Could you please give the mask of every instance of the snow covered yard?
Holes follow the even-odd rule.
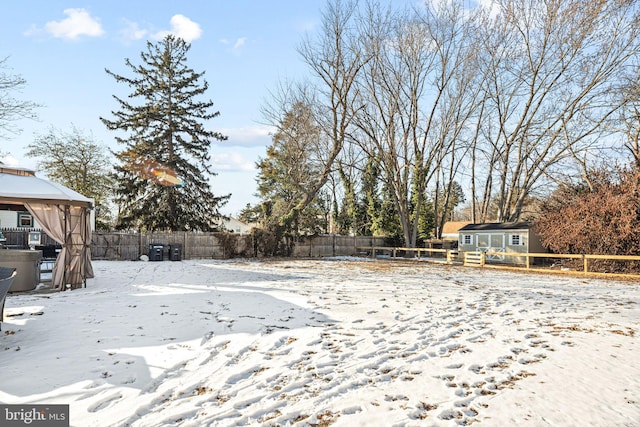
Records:
[[[640,284],[516,273],[409,262],[372,261],[364,259],[275,261],[94,262],[96,276],[85,289],[61,293],[9,295],[0,340],[0,401],[4,403],[69,403],[72,426],[233,426],[237,425],[326,426],[443,426],[472,425],[640,426]]]

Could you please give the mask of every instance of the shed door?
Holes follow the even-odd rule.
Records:
[[[477,251],[494,252],[505,253],[505,237],[504,233],[485,233],[477,235],[476,246]],[[486,258],[488,260],[497,260],[501,261],[505,259],[503,255],[487,255]]]

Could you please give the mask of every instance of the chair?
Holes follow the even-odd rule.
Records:
[[[6,296],[15,278],[16,274],[16,269],[14,268],[0,267],[0,331],[4,313],[4,305]]]

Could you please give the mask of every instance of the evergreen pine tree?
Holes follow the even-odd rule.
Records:
[[[210,159],[209,151],[212,140],[226,140],[226,136],[207,129],[207,121],[218,116],[220,112],[212,112],[213,102],[197,100],[208,88],[207,82],[202,79],[204,72],[197,73],[186,66],[187,54],[191,46],[182,39],[169,35],[155,45],[147,41],[147,50],[141,53],[142,65],[135,65],[128,59],[124,62],[134,73],[134,77],[127,77],[105,70],[119,83],[126,83],[133,91],[127,98],[133,102],[114,96],[120,107],[118,111],[113,111],[114,120],[100,118],[108,129],[121,132],[115,139],[126,148],[114,154],[121,164],[115,166],[116,200],[119,204],[118,229],[135,228],[146,230],[197,230],[206,231],[215,229],[220,207],[226,203],[230,195],[216,197],[212,192],[208,179],[215,175],[208,164]],[[183,183],[179,186],[171,186],[149,179],[149,171],[140,171],[149,162],[157,162],[175,173]]]
[[[319,174],[318,158],[313,146],[318,142],[320,130],[315,122],[310,108],[302,103],[297,103],[285,116],[279,125],[279,129],[272,137],[272,144],[266,149],[266,157],[261,159],[256,163],[258,192],[264,206],[263,214],[264,218],[263,226],[267,228],[277,228],[286,233],[312,233],[324,231],[327,228],[318,223],[318,218],[325,216],[325,211],[330,211],[321,189],[314,191],[310,190],[311,183]]]

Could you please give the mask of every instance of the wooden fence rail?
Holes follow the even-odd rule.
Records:
[[[506,253],[502,252],[498,253],[492,252],[485,252],[489,255],[497,255],[509,257],[509,256],[518,257],[525,257],[525,269],[531,269],[531,258],[538,258],[569,259],[581,259],[582,261],[584,273],[589,273],[589,260],[601,260],[624,261],[640,261],[640,256],[614,255],[590,254],[562,254],[540,253]]]
[[[441,256],[448,263],[461,262],[466,266],[487,267],[514,268],[532,270],[549,271],[548,269],[534,268],[532,260],[537,258],[560,259],[573,259],[582,260],[582,273],[587,274],[591,273],[615,276],[627,276],[639,279],[640,273],[626,274],[594,272],[590,268],[590,260],[628,261],[640,261],[640,256],[614,255],[590,254],[570,254],[498,252],[458,252],[457,250],[441,249],[396,247],[374,246],[357,247],[360,253],[365,252],[373,257],[386,254],[391,258],[396,258],[400,254],[415,253],[417,259],[421,259],[421,253],[427,253],[446,254]],[[512,257],[516,258],[515,262],[487,262],[487,256],[493,256],[502,259],[506,257]],[[524,262],[519,261],[524,258]]]
[[[464,252],[464,266],[484,267],[486,260],[484,252]]]
[[[410,255],[415,253],[418,259],[422,258],[424,253],[433,256],[434,253],[439,258],[446,259],[448,263],[454,261],[458,255],[458,251],[456,250],[433,248],[419,248],[397,247],[375,246],[358,246],[357,249],[359,254],[367,254],[374,258],[379,255],[383,256],[388,252],[390,257],[396,258],[400,252],[406,255]]]

